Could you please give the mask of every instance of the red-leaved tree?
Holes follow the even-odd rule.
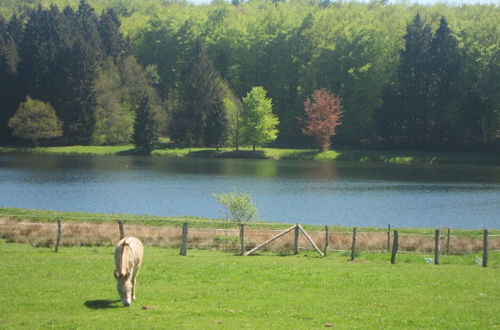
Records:
[[[323,87],[314,91],[312,95],[312,101],[309,97],[304,103],[305,113],[306,117],[304,121],[304,126],[301,131],[306,135],[311,136],[317,141],[322,151],[323,150],[328,150],[331,144],[331,137],[336,134],[336,127],[341,124],[341,120],[343,112],[340,99]]]

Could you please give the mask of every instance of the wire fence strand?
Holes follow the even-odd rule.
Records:
[[[94,223],[69,221],[62,224],[62,236],[61,245],[66,246],[113,246],[117,241],[120,234],[117,222]],[[58,224],[49,222],[33,222],[2,219],[0,223],[0,236],[10,242],[22,242],[37,246],[53,247],[55,243]],[[241,247],[239,227],[233,226],[233,228],[189,228],[188,248],[211,249],[238,253]],[[132,235],[141,238],[145,245],[165,247],[179,247],[181,243],[181,226],[125,224],[125,236]],[[324,231],[307,231],[319,249],[323,251],[326,243],[329,251],[350,251],[352,242],[352,232],[330,230],[327,239]],[[468,236],[450,235],[450,241],[442,239],[440,245],[441,251],[446,251],[450,254],[472,253],[482,251],[483,237],[478,235]],[[428,253],[434,250],[434,235],[404,233],[400,235],[399,252],[416,253]],[[388,252],[388,239],[387,232],[379,231],[372,232],[357,232],[356,250],[371,252]],[[256,229],[251,227],[245,229],[244,242],[244,247],[247,251],[279,234],[282,230],[272,229]],[[294,247],[294,234],[291,232],[266,246],[262,251],[283,254],[292,254]],[[500,250],[500,235],[489,235],[490,252]],[[311,244],[304,235],[299,235],[298,246],[302,250],[313,250]]]

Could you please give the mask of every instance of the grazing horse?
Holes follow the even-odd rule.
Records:
[[[133,237],[125,237],[117,243],[114,256],[115,256],[115,267],[114,276],[117,281],[117,290],[122,302],[125,306],[129,306],[135,298],[136,277],[142,262],[144,249],[140,239]]]

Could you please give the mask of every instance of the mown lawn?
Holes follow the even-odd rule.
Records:
[[[217,150],[213,148],[177,148],[170,146],[168,139],[162,139],[161,143],[152,151],[151,155],[172,158],[197,157],[224,158],[271,159],[282,160],[343,161],[366,162],[378,162],[408,164],[466,164],[489,165],[500,165],[500,153],[496,152],[442,152],[411,150],[381,150],[345,149],[322,151],[315,149],[291,149],[269,148],[259,148],[254,152],[248,147],[243,147],[238,151],[228,147]],[[71,146],[49,147],[18,147],[0,146],[0,154],[38,154],[61,155],[94,155],[98,156],[111,155],[139,155],[132,144],[127,145],[115,146]]]
[[[62,328],[191,329],[316,329],[331,325],[336,328],[461,328],[490,329],[500,326],[500,267],[483,268],[475,265],[446,264],[437,266],[414,262],[402,262],[392,266],[385,258],[362,258],[356,263],[347,262],[345,255],[333,254],[325,258],[317,258],[313,253],[282,257],[265,255],[244,257],[213,251],[190,250],[187,257],[178,256],[178,250],[146,247],[144,265],[138,278],[138,301],[129,308],[122,307],[117,300],[113,275],[113,249],[109,247],[63,248],[58,254],[46,249],[0,241],[0,329]]]

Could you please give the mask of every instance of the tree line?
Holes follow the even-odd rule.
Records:
[[[0,138],[6,142],[17,136],[32,139],[52,137],[59,137],[59,144],[114,144],[127,143],[133,139],[139,149],[149,150],[158,138],[161,119],[161,100],[143,68],[132,54],[120,30],[120,20],[112,8],[98,15],[87,2],[82,0],[76,10],[66,6],[61,12],[55,4],[46,9],[40,6],[35,9],[29,9],[12,16],[10,20],[0,19],[0,83],[1,87]],[[145,143],[144,137],[150,135],[149,142]],[[54,127],[51,135],[46,127]],[[41,130],[45,134],[33,134]]]
[[[500,9],[496,6],[479,5],[455,7],[443,5],[430,6],[388,5],[381,3],[350,3],[296,0],[287,2],[258,0],[228,3],[221,1],[196,6],[180,1],[81,1],[66,7],[54,0],[51,7],[37,7],[38,1],[5,2],[0,8],[5,17],[0,20],[0,139],[12,142],[12,131],[7,122],[28,98],[49,103],[62,123],[62,136],[57,141],[66,144],[118,144],[132,141],[145,150],[152,148],[159,135],[168,136],[177,144],[187,146],[261,145],[270,142],[278,146],[297,147],[312,146],[316,142],[324,146],[331,144],[331,138],[320,138],[306,127],[321,127],[311,123],[306,103],[323,89],[342,102],[342,124],[333,133],[336,145],[438,149],[493,148],[499,144],[500,114],[500,42],[497,38],[500,19]],[[272,105],[266,119],[268,126],[260,132],[260,139],[251,141],[247,130],[251,99],[255,97]],[[338,126],[341,117],[334,119],[328,119]]]

